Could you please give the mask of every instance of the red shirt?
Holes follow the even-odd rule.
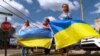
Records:
[[[43,23],[43,24],[45,28],[49,28],[48,23]]]

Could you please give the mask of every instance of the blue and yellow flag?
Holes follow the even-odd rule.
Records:
[[[51,30],[50,29],[38,28],[27,28],[29,29],[20,30],[17,34],[17,38],[18,44],[24,47],[38,47],[49,48],[51,43],[51,36],[52,38]]]
[[[56,49],[58,49],[66,47],[74,44],[78,42],[82,39],[89,37],[100,37],[100,35],[88,24],[82,21],[78,20],[56,20],[51,22],[50,21],[50,26],[53,31],[54,35],[55,42],[56,46]]]

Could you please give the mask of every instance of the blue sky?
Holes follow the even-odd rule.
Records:
[[[53,11],[49,9],[45,9],[41,8],[40,4],[39,4],[38,0],[33,0],[33,4],[32,2],[31,4],[26,2],[23,0],[19,1],[21,0],[17,1],[22,4],[28,9],[30,13],[29,16],[35,21],[39,21],[43,20],[44,17],[48,16],[52,16],[56,18],[59,17],[59,16],[61,12],[59,11]],[[94,18],[100,17],[100,14],[99,16],[100,13],[91,13],[92,12],[98,10],[98,8],[95,8],[95,4],[96,4],[100,2],[100,0],[83,0],[83,4],[85,17],[85,21],[88,23],[93,24],[94,22]],[[71,16],[76,19],[81,19],[81,15],[80,8],[76,9],[78,10],[72,10],[71,12]],[[70,0],[71,2],[76,1],[74,0]],[[76,0],[77,1],[79,2],[79,0]],[[66,0],[66,2],[67,2],[67,1]]]
[[[41,22],[43,21],[44,17],[51,16],[57,19],[58,19],[59,16],[61,12],[60,7],[62,3],[68,3],[69,4],[71,8],[69,9],[71,9],[70,12],[71,16],[75,19],[81,20],[81,14],[80,9],[79,0],[11,0],[15,2],[13,3],[17,3],[16,5],[15,8],[22,12],[24,14],[33,19],[31,20],[28,18],[22,15],[21,17],[22,17],[29,20],[34,23],[38,21]],[[94,18],[100,17],[99,13],[100,15],[100,0],[83,0],[83,4],[85,17],[85,22],[89,23],[90,24],[94,24]],[[18,24],[19,22],[20,24],[24,22],[24,20],[20,20],[22,19],[16,16],[14,16],[12,20],[11,18],[12,21],[10,22]],[[17,7],[21,5],[23,7],[17,8]],[[14,4],[10,4],[13,6],[14,8]],[[22,13],[17,13],[19,15]],[[9,3],[11,2],[10,0]],[[19,5],[17,6],[18,3]]]

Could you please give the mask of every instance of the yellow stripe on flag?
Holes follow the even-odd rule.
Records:
[[[51,39],[49,38],[26,38],[22,39],[18,38],[17,41],[18,39],[18,43],[24,47],[40,47],[49,48],[50,47]]]
[[[73,24],[69,27],[65,29],[60,31],[54,35],[56,44],[56,49],[64,48],[65,47],[69,46],[78,42],[82,39],[89,37],[97,37],[95,38],[99,37],[100,37],[100,36],[92,27],[87,24],[81,23],[75,23]]]

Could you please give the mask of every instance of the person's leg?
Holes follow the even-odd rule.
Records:
[[[27,49],[24,47],[22,47],[21,56],[28,56],[27,53]]]
[[[61,56],[68,56],[68,48],[64,48],[63,47]]]
[[[33,48],[30,48],[31,53],[35,53],[34,52]]]
[[[45,54],[50,54],[50,49],[45,48],[44,50]]]
[[[61,56],[65,56],[66,50],[66,48],[64,48],[61,50],[62,52]]]
[[[66,50],[65,56],[68,56],[68,53],[69,51],[67,47]]]

